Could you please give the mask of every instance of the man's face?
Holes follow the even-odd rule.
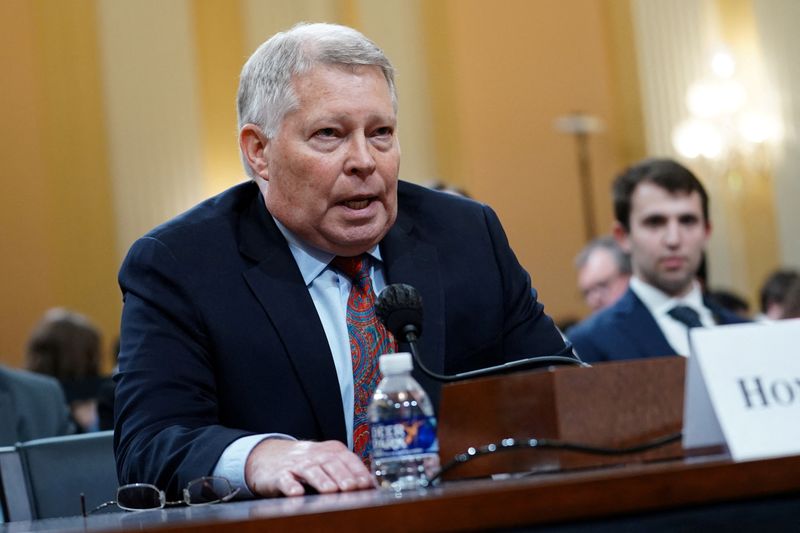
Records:
[[[348,68],[317,66],[308,73],[293,79],[299,107],[287,114],[275,138],[266,140],[264,151],[265,169],[260,173],[268,182],[266,205],[271,214],[304,241],[320,249],[337,255],[350,256],[366,252],[381,240],[395,221],[397,213],[397,178],[399,170],[400,150],[396,132],[396,118],[388,85],[379,66],[362,66]]]
[[[612,253],[607,248],[595,248],[588,257],[585,264],[578,270],[578,286],[587,305],[594,312],[608,307],[617,301],[624,293],[628,286],[629,275],[621,273]]]
[[[630,228],[627,232],[618,222],[615,228],[615,235],[623,248],[631,254],[633,273],[641,279],[671,296],[682,296],[689,292],[702,259],[702,254],[710,234],[710,226],[704,218],[700,194],[695,191],[689,194],[682,192],[671,193],[656,184],[644,181],[636,187],[631,197]]]

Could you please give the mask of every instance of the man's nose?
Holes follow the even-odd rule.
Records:
[[[677,247],[680,243],[680,226],[678,221],[669,221],[666,226],[665,230],[664,239],[666,244],[671,247]]]
[[[366,137],[362,133],[351,137],[345,168],[346,175],[356,175],[363,178],[372,174],[376,167],[376,162],[373,156],[371,147]]]
[[[604,307],[603,296],[600,291],[593,291],[587,295],[585,300],[588,307],[593,311],[597,311]]]

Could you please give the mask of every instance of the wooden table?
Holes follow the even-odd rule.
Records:
[[[381,491],[233,502],[225,504],[134,513],[120,513],[7,524],[0,526],[0,533],[28,531],[158,531],[204,533],[231,531],[241,532],[364,531],[385,533],[391,531],[453,531],[543,527],[557,529],[569,523],[570,532],[582,527],[592,531],[603,525],[613,531],[615,522],[637,516],[658,524],[658,517],[686,511],[712,513],[716,524],[740,530],[740,517],[733,515],[727,524],[724,509],[743,509],[754,502],[778,502],[781,506],[780,524],[794,524],[800,531],[800,456],[734,463],[724,454],[663,462],[612,467],[575,472],[546,474],[498,480],[477,480],[452,482],[428,490],[397,495]]]

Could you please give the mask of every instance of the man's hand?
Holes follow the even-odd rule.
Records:
[[[339,441],[310,442],[275,439],[266,439],[257,445],[248,456],[245,467],[245,480],[247,485],[254,494],[262,496],[299,496],[305,493],[304,484],[321,493],[367,489],[375,486],[374,479],[361,460]]]

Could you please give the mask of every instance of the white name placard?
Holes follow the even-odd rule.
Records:
[[[800,454],[800,320],[787,320],[770,323],[757,323],[693,329],[691,333],[692,354],[687,363],[686,392],[684,407],[684,448],[691,448],[726,443],[734,460],[743,460]]]

